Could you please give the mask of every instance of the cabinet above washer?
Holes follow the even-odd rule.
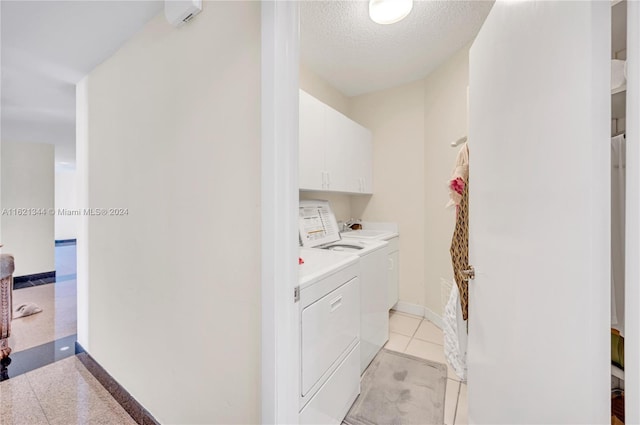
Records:
[[[300,89],[299,126],[299,190],[339,192],[362,194],[373,194],[373,159],[372,132]]]

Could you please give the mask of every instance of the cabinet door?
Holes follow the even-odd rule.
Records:
[[[354,158],[357,154],[355,145],[353,142],[353,122],[342,114],[328,107],[326,108],[326,130],[327,134],[325,148],[325,165],[327,173],[327,188],[332,191],[347,192],[358,192],[358,179],[355,175],[354,166]]]
[[[299,106],[299,186],[301,190],[321,190],[325,189],[324,180],[325,148],[324,144],[325,140],[325,118],[327,106],[300,89]]]
[[[353,125],[353,131],[354,135],[353,139],[356,146],[355,148],[357,151],[354,157],[354,163],[357,167],[355,173],[359,184],[358,188],[360,193],[373,194],[373,156],[372,135],[370,130],[354,122]]]

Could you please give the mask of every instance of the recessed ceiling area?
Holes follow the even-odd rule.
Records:
[[[48,143],[56,145],[56,162],[58,166],[75,163],[75,84],[94,68],[110,56],[147,22],[162,10],[164,1],[10,1],[2,0],[0,4],[1,10],[1,63],[2,67],[1,124],[1,141]]]
[[[354,96],[388,88],[423,78],[454,53],[472,41],[475,37],[493,5],[493,1],[415,1],[412,12],[400,22],[389,25],[376,24],[369,18],[368,1],[304,1],[300,3],[301,60],[308,67],[345,95]]]

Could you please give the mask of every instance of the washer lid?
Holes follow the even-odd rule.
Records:
[[[299,230],[301,242],[303,247],[311,248],[337,241],[341,239],[337,222],[328,201],[322,200],[301,200],[299,207]]]

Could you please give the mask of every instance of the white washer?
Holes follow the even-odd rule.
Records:
[[[363,372],[386,342],[389,334],[389,321],[387,305],[388,297],[387,270],[387,253],[385,249],[387,242],[376,240],[341,240],[338,226],[335,217],[330,208],[328,201],[314,200],[300,200],[299,222],[301,243],[305,247],[355,254],[360,257],[360,372]]]
[[[390,311],[399,300],[399,262],[400,258],[399,247],[399,234],[397,231],[397,225],[393,223],[380,223],[375,226],[386,226],[383,228],[352,230],[341,232],[341,238],[351,240],[382,240],[388,242],[387,252],[388,268],[388,298],[387,307]],[[374,224],[366,224],[369,226]],[[394,230],[389,229],[394,228]]]

